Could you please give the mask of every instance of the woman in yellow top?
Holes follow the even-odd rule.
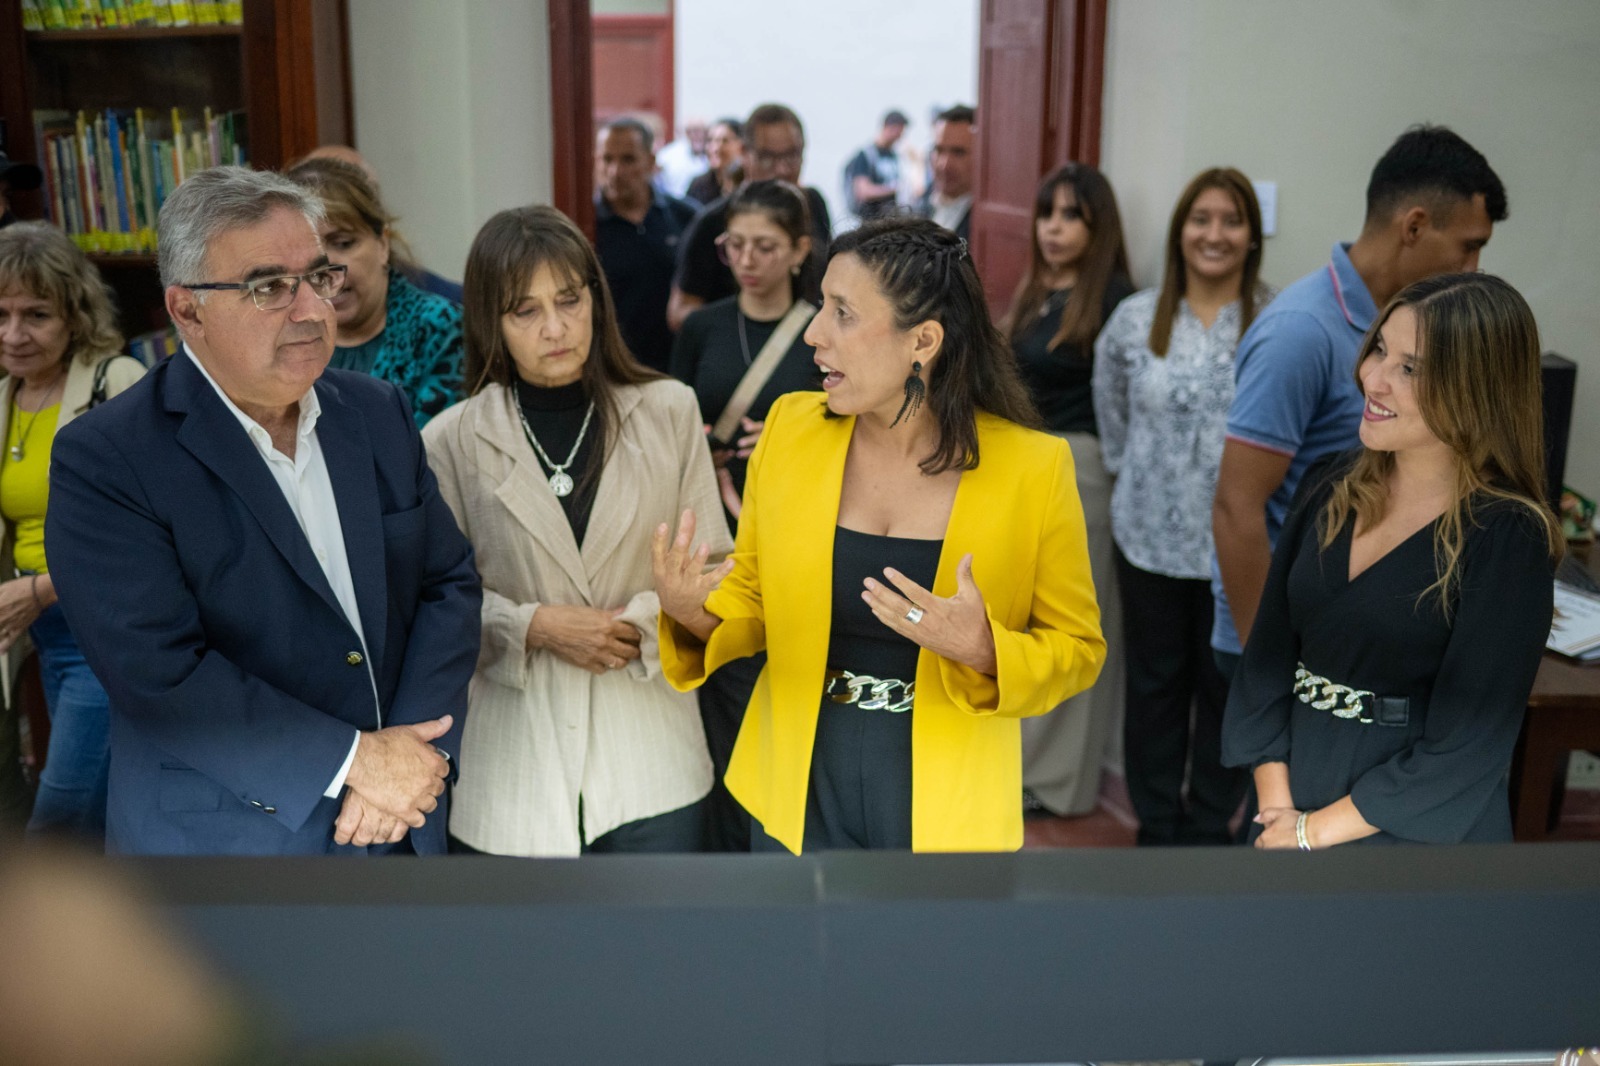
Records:
[[[663,672],[675,687],[691,689],[722,664],[765,648],[769,656],[744,720],[725,781],[756,822],[754,849],[907,848],[918,851],[1016,850],[1023,841],[1019,719],[1044,713],[1094,682],[1105,655],[1070,451],[1063,441],[1026,427],[1037,421],[1008,348],[992,324],[964,242],[925,219],[892,219],[866,225],[836,240],[823,286],[824,305],[807,330],[826,393],[792,393],[773,405],[749,468],[735,554],[706,572],[706,547],[693,548],[695,516],[686,512],[674,537],[661,525],[653,545]]]
[[[0,433],[6,445],[0,456],[0,512],[4,518],[4,541],[0,549],[5,568],[0,585],[0,653],[9,655],[25,629],[38,652],[44,691],[52,723],[48,753],[28,829],[69,832],[93,839],[103,837],[109,752],[109,713],[106,693],[86,663],[59,608],[43,550],[51,446],[57,430],[96,403],[127,388],[145,372],[139,361],[117,354],[123,340],[116,328],[109,291],[96,269],[60,230],[42,223],[24,223],[0,231],[0,376]],[[16,721],[6,715],[0,760],[15,748]]]

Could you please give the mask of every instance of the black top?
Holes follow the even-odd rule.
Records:
[[[1542,531],[1526,507],[1498,500],[1480,504],[1461,553],[1461,585],[1448,622],[1436,593],[1418,597],[1437,577],[1431,524],[1348,580],[1353,523],[1348,523],[1325,552],[1319,549],[1320,511],[1355,452],[1314,465],[1300,485],[1273,558],[1261,605],[1230,691],[1224,723],[1223,760],[1234,767],[1287,760],[1295,807],[1309,812],[1350,795],[1364,820],[1384,831],[1365,840],[1378,843],[1511,841],[1506,779],[1527,701],[1553,618],[1552,566]],[[1301,702],[1293,693],[1298,663],[1313,674],[1348,687],[1407,700],[1404,724],[1365,724]]]
[[[868,575],[887,585],[884,568],[892,567],[925,589],[932,589],[944,541],[914,539],[868,534],[837,526],[835,536],[833,565],[831,635],[827,662],[829,668],[908,682],[915,680],[919,647],[877,619],[862,596]]]
[[[626,346],[640,362],[665,373],[673,339],[665,318],[681,237],[695,214],[695,207],[685,201],[657,193],[642,222],[636,224],[616,214],[600,194],[595,195],[596,226],[595,247],[616,307],[619,328]]]
[[[519,379],[515,383],[516,397],[526,423],[545,452],[556,464],[565,463],[582,426],[589,403],[581,381],[569,385],[552,388],[537,387]],[[574,490],[567,496],[558,498],[572,530],[576,542],[581,549],[594,503],[599,477],[588,480],[585,476],[593,451],[600,446],[599,412],[593,418],[572,462],[565,470],[575,483]],[[529,445],[536,461],[547,479],[553,471]]]
[[[1050,342],[1059,327],[1062,313],[1072,290],[1068,288],[1051,292],[1034,319],[1012,343],[1022,377],[1047,428],[1056,433],[1075,432],[1097,433],[1092,395],[1093,343],[1063,344],[1051,349]],[[1128,278],[1115,276],[1109,281],[1102,303],[1101,326],[1106,322],[1117,305],[1135,290]]]
[[[716,169],[712,168],[695,177],[690,183],[685,192],[685,199],[701,207],[712,203],[723,195],[721,188],[721,181]]]
[[[748,368],[782,320],[761,321],[744,316],[737,307],[737,297],[726,298],[693,312],[685,321],[673,344],[670,373],[695,389],[704,423],[712,426],[718,420]],[[747,417],[757,421],[764,420],[772,404],[785,393],[817,389],[819,381],[812,348],[803,339],[803,331],[792,344],[748,410]],[[731,458],[727,464],[736,486],[742,494],[748,460]],[[745,326],[743,340],[740,335],[740,318]]]
[[[848,197],[857,215],[864,221],[895,214],[896,197],[892,194],[870,200],[856,201],[853,187],[855,177],[864,177],[875,184],[899,187],[899,159],[893,148],[885,149],[873,143],[858,151],[846,164],[844,178]]]
[[[682,238],[676,275],[672,282],[684,293],[710,303],[738,293],[738,286],[732,272],[717,256],[715,240],[726,231],[728,198],[724,197],[715,201],[702,210],[689,225]],[[809,207],[813,246],[811,255],[801,276],[800,295],[820,305],[820,285],[831,235],[831,221],[825,201],[815,189],[806,186],[804,190]]]

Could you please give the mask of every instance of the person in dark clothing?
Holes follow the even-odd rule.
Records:
[[[972,107],[957,105],[942,112],[934,119],[929,157],[932,183],[916,205],[917,214],[930,218],[963,239],[970,238],[970,215],[973,198],[976,142],[975,131],[976,113]]]
[[[1094,581],[1108,647],[1105,667],[1094,687],[1076,697],[1075,705],[1024,723],[1024,784],[1033,802],[1058,815],[1086,814],[1096,803],[1102,754],[1112,730],[1121,718],[1125,681],[1120,604],[1110,521],[1111,479],[1102,460],[1092,396],[1093,342],[1117,305],[1133,292],[1117,202],[1110,183],[1095,167],[1069,163],[1043,178],[1036,195],[1031,262],[1002,325],[1046,428],[1067,440],[1072,451],[1079,496],[1084,509]]]
[[[17,221],[11,210],[8,196],[11,191],[26,191],[38,189],[42,183],[42,171],[32,163],[11,160],[4,152],[0,150],[0,228]]]
[[[679,259],[667,313],[669,326],[676,330],[693,310],[707,303],[737,294],[738,286],[729,267],[720,261],[716,242],[726,229],[728,200],[724,198],[706,207],[687,229],[680,243]],[[799,187],[805,147],[804,131],[799,119],[789,107],[768,103],[753,109],[744,126],[743,171],[747,182],[777,178]],[[825,201],[815,189],[802,187],[807,200],[813,243],[811,256],[800,276],[802,295],[814,303],[820,301],[820,282],[833,227]]]
[[[1500,278],[1479,274],[1444,274],[1413,284],[1399,293],[1368,331],[1355,372],[1365,402],[1360,430],[1363,449],[1325,458],[1304,477],[1290,509],[1228,700],[1223,733],[1224,762],[1252,769],[1260,802],[1256,847],[1309,850],[1357,841],[1445,843],[1511,841],[1507,774],[1551,621],[1553,563],[1565,548],[1558,523],[1545,504],[1539,340],[1532,313],[1520,295]]]
[[[900,182],[900,163],[895,147],[907,127],[906,115],[896,110],[885,114],[878,134],[872,142],[861,149],[847,162],[843,173],[847,201],[856,215],[864,221],[891,215],[895,212]]]
[[[813,350],[802,335],[816,308],[796,293],[796,275],[811,251],[808,210],[800,190],[787,182],[768,180],[746,184],[729,200],[727,229],[719,247],[738,280],[740,294],[713,303],[692,313],[675,339],[671,373],[694,388],[709,433],[730,520],[736,522],[749,458],[758,440],[769,408],[782,394],[816,388],[818,379]],[[748,851],[750,839],[749,814],[730,796],[722,782],[747,705],[767,656],[763,653],[725,663],[699,689],[700,711],[716,776],[707,811],[708,851]],[[746,380],[764,382],[747,403],[733,404]],[[763,356],[769,344],[783,344],[782,355],[768,373]],[[718,441],[718,428],[730,436]]]
[[[733,192],[742,181],[741,161],[744,123],[732,117],[720,119],[711,126],[707,138],[707,156],[710,163],[709,169],[691,181],[685,194],[686,199],[701,207],[708,205]]]
[[[658,192],[650,181],[656,166],[652,149],[653,134],[645,124],[633,119],[616,119],[599,130],[596,154],[597,190],[595,196],[596,228],[595,247],[615,301],[621,335],[630,351],[643,365],[665,372],[673,343],[665,314],[681,236],[696,213],[690,203]]]

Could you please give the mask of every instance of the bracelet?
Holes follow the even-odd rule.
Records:
[[[1312,850],[1306,831],[1308,812],[1301,812],[1296,821],[1295,831],[1298,848],[1303,851]]]
[[[44,607],[37,590],[37,581],[39,575],[36,573],[31,576],[31,581],[30,586],[31,594],[37,608],[42,611]]]

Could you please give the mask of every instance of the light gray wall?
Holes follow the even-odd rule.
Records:
[[[1353,240],[1362,222],[1364,188],[1373,163],[1406,126],[1423,121],[1448,124],[1483,151],[1507,186],[1511,213],[1482,256],[1481,269],[1502,275],[1524,292],[1538,318],[1545,346],[1579,362],[1578,395],[1566,480],[1592,496],[1600,490],[1600,216],[1594,190],[1600,159],[1600,4],[1588,0],[1452,0],[1448,3],[1407,0],[1110,0],[1102,162],[1118,193],[1137,281],[1151,285],[1159,275],[1162,237],[1173,201],[1190,176],[1209,165],[1232,165],[1279,186],[1278,234],[1266,243],[1265,273],[1280,286],[1322,265],[1334,240]]]
[[[472,239],[483,222],[497,210],[534,202],[548,202],[552,194],[552,155],[548,17],[546,0],[349,0],[356,145],[380,175],[386,203],[422,263],[435,272],[459,280]]]
[[[812,0],[800,6],[747,0],[675,0],[676,108],[680,128],[689,117],[743,116],[762,101],[785,103],[797,112],[806,128],[807,144],[803,181],[823,193],[836,225],[844,216],[841,171],[850,157],[877,134],[883,113],[898,107],[912,120],[901,143],[924,151],[930,138],[930,107],[976,102],[978,0]]]

